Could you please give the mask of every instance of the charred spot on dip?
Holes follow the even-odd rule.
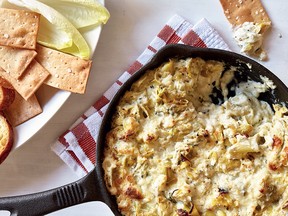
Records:
[[[111,129],[106,138],[106,144],[102,166],[105,172],[105,180],[109,192],[116,197],[117,202],[120,212],[124,215],[231,215],[286,215],[288,211],[287,205],[288,199],[287,178],[288,160],[287,113],[288,109],[284,106],[277,104],[271,106],[266,102],[259,99],[263,93],[273,90],[276,86],[266,77],[261,77],[259,83],[247,78],[242,82],[236,82],[234,78],[243,76],[242,71],[235,67],[229,67],[222,62],[197,58],[189,58],[181,59],[173,58],[153,70],[149,70],[125,92],[118,104],[111,123]],[[214,100],[217,96],[212,97],[216,89],[221,98],[221,102]]]

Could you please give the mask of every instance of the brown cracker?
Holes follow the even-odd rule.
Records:
[[[245,22],[266,23],[271,25],[271,21],[260,0],[220,0],[222,6],[224,11],[225,15],[230,23],[234,26],[242,24]]]
[[[30,49],[35,49],[37,40],[37,36],[39,27],[40,14],[34,12],[23,10],[8,9],[4,8],[0,8],[0,45]]]
[[[5,71],[9,71],[10,75],[14,78],[18,79],[22,74],[37,54],[36,51],[32,50],[23,49],[5,46],[0,46],[0,67],[2,67]]]
[[[23,74],[20,79],[16,79],[9,75],[5,70],[0,67],[0,76],[1,76],[5,79],[10,82],[15,89],[23,98],[27,100],[30,96],[34,94],[48,76],[50,75],[48,71],[44,68],[35,60],[33,60],[29,66],[27,68]]]
[[[91,60],[84,60],[80,58],[51,49],[37,44],[36,50],[37,52],[36,60],[45,68],[49,71],[51,75],[45,80],[45,84],[53,87],[72,92],[82,94],[85,92],[86,87],[91,67]]]
[[[23,98],[17,93],[16,93],[14,102],[11,104],[9,108],[5,110],[5,114],[7,117],[12,126],[16,126],[19,125],[24,122],[41,113],[42,109],[35,95],[33,94],[27,101]]]
[[[10,82],[9,82],[4,78],[0,75],[0,86],[2,86],[9,89],[14,89]],[[1,72],[1,68],[0,66],[0,70]]]

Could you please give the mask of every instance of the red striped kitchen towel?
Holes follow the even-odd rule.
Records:
[[[192,46],[224,49],[229,50],[228,46],[219,35],[216,31],[206,19],[202,19],[195,25],[193,25],[179,15],[174,15],[164,26],[144,51],[137,59],[102,96],[70,127],[70,129],[60,136],[58,140],[52,146],[52,150],[71,168],[80,176],[84,176],[85,175],[94,168],[95,161],[96,143],[97,138],[100,125],[107,106],[114,95],[123,83],[134,73],[150,60],[157,51],[166,44],[177,43],[187,44]]]

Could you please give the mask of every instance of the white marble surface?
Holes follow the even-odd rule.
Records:
[[[18,195],[46,190],[72,182],[79,178],[49,149],[52,142],[64,131],[102,94],[137,57],[168,20],[172,16],[177,13],[194,23],[204,17],[211,23],[225,40],[233,51],[240,52],[231,36],[231,30],[229,24],[224,16],[220,3],[216,0],[106,0],[105,4],[111,14],[110,20],[104,27],[95,53],[93,57],[93,65],[86,95],[72,95],[56,115],[27,143],[12,153],[0,167],[0,196]],[[273,27],[266,37],[265,46],[269,54],[270,60],[261,63],[276,74],[284,83],[288,84],[288,12],[288,0],[262,0],[273,22]],[[85,215],[106,216],[113,215],[105,204],[98,202],[91,203],[75,206],[50,214],[59,216],[67,215],[71,216]],[[0,211],[0,215],[10,215],[5,213]]]

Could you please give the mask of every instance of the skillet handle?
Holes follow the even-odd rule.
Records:
[[[6,210],[10,212],[12,216],[31,216],[42,215],[71,206],[82,203],[86,202],[99,200],[98,198],[99,194],[96,189],[97,187],[96,173],[94,170],[85,177],[75,182],[50,190],[42,192],[32,194],[17,196],[6,197],[0,198],[0,210]]]

